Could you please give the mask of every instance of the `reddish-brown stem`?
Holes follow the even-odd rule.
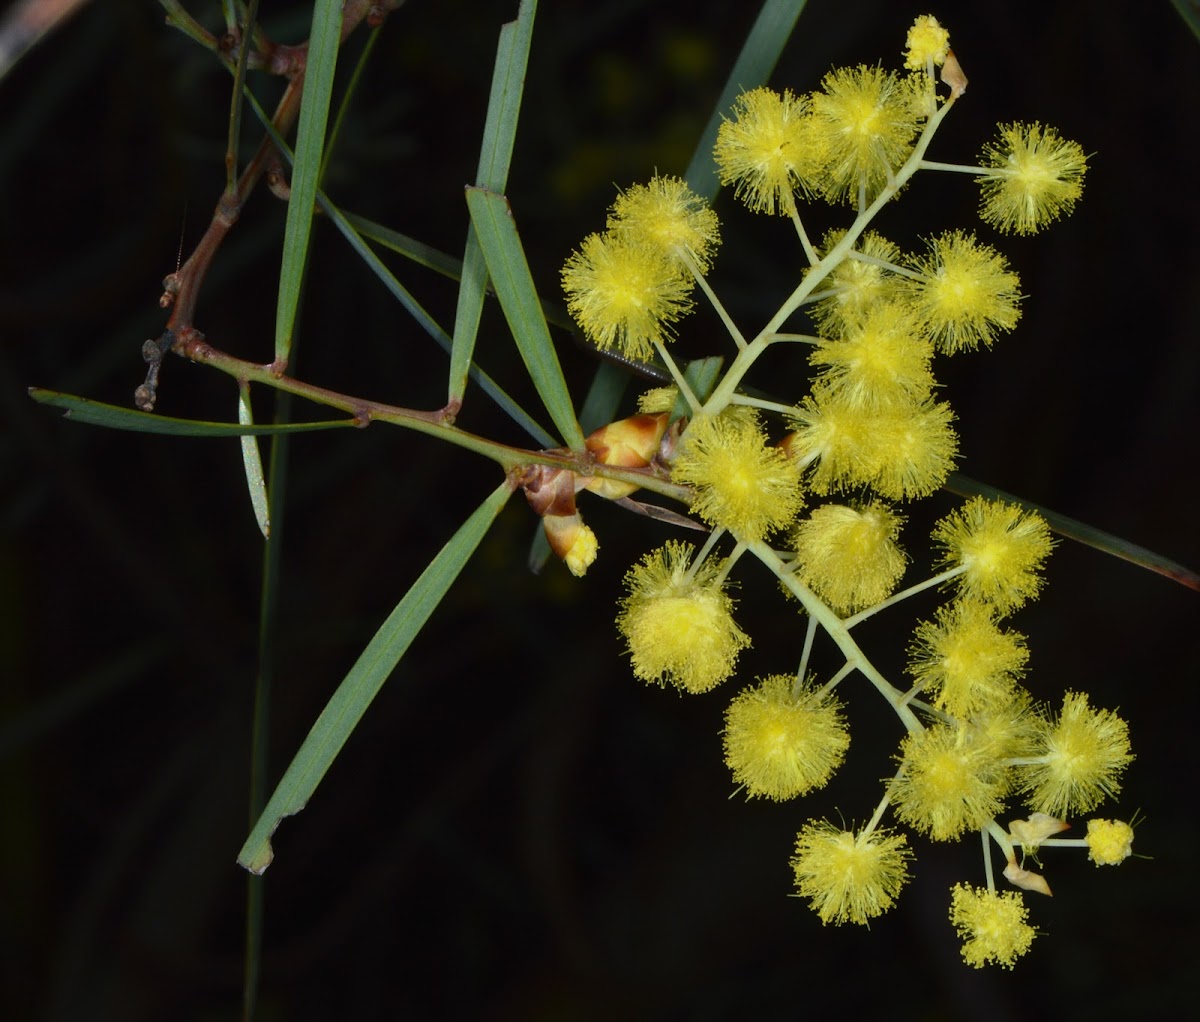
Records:
[[[178,336],[191,330],[198,294],[212,259],[230,229],[239,219],[243,205],[270,161],[274,148],[271,138],[266,136],[237,180],[234,190],[224,192],[218,201],[209,227],[185,263],[164,281],[164,302],[173,302],[173,310],[166,327]],[[298,115],[303,87],[303,75],[298,75],[289,82],[273,116],[273,124],[281,135],[287,132]]]
[[[274,363],[260,364],[237,358],[212,346],[194,329],[175,337],[172,350],[191,361],[216,368],[242,382],[260,383],[348,413],[362,428],[375,421],[383,421],[437,437],[447,442],[473,451],[498,463],[507,471],[523,470],[527,466],[544,465],[584,477],[597,476],[629,483],[685,503],[690,503],[690,490],[671,481],[657,468],[625,468],[598,464],[589,452],[572,452],[566,449],[533,451],[510,446],[459,429],[453,425],[445,409],[430,411],[416,410],[344,394],[287,376]]]
[[[135,402],[142,410],[151,410],[155,403],[158,373],[163,355],[168,348],[184,355],[182,347],[203,337],[193,326],[199,292],[213,258],[229,231],[238,220],[245,202],[265,170],[278,158],[270,136],[264,138],[232,188],[221,195],[208,228],[186,261],[164,280],[160,306],[173,309],[161,339],[143,346],[143,355],[149,366],[146,381],[135,392]],[[285,136],[297,118],[301,103],[308,43],[295,46],[272,45],[260,56],[268,70],[289,76],[288,85],[271,120],[279,136]],[[343,7],[340,40],[344,40],[365,18],[375,24],[403,0],[348,0]],[[167,4],[168,13],[177,17],[188,17],[178,4]],[[283,373],[284,365],[273,367],[277,375]]]

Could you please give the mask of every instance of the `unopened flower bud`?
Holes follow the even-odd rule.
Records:
[[[548,514],[543,517],[543,528],[552,549],[564,562],[573,575],[581,578],[595,560],[598,552],[598,543],[593,531],[584,524],[579,513],[568,515],[558,515]]]
[[[636,415],[601,427],[587,437],[585,444],[599,464],[627,468],[646,468],[658,452],[669,420],[669,413]],[[585,485],[588,490],[608,499],[618,499],[633,493],[638,487],[633,484],[605,478],[593,478]]]

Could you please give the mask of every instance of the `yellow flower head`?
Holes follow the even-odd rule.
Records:
[[[822,137],[815,132],[808,97],[798,97],[787,89],[781,94],[764,86],[740,94],[735,102],[733,120],[722,120],[714,149],[714,156],[722,184],[735,186],[735,196],[752,211],[790,215],[795,208],[794,192],[798,187],[811,192],[824,161],[825,152]]]
[[[997,743],[975,729],[964,725],[939,724],[924,730],[908,734],[901,745],[901,766],[893,790],[897,818],[935,840],[953,840],[970,830],[977,830],[998,814],[1008,787],[1008,773]]]
[[[930,394],[935,383],[930,367],[933,351],[932,345],[919,333],[919,325],[907,309],[895,302],[879,301],[866,310],[858,321],[845,329],[837,339],[823,339],[815,347],[810,357],[810,364],[824,368],[819,379],[829,383],[832,391],[844,397],[850,404],[875,409],[903,402],[909,404],[923,402]]]
[[[958,884],[952,890],[950,919],[960,937],[966,938],[961,952],[966,963],[978,969],[990,962],[1012,969],[1017,958],[1027,952],[1037,931],[1026,922],[1028,912],[1020,895],[1015,892],[999,893]]]
[[[589,339],[602,349],[614,348],[627,357],[645,361],[653,354],[655,345],[671,338],[670,325],[692,309],[689,294],[695,282],[658,248],[623,236],[594,234],[585,239],[580,249],[569,257],[562,271],[562,281],[569,311]]]
[[[1009,701],[1016,679],[1022,675],[1028,652],[1023,635],[1001,629],[996,622],[995,612],[985,603],[964,598],[938,609],[935,622],[923,622],[918,625],[910,651],[909,672],[925,691],[935,696],[934,705],[956,717],[966,718]]]
[[[999,333],[1012,330],[1019,318],[1019,276],[1009,269],[1003,256],[989,246],[978,243],[972,235],[953,230],[929,241],[929,255],[913,261],[920,278],[905,284],[912,309],[927,330],[937,349],[949,354],[983,345],[989,348]]]
[[[987,601],[1000,615],[1009,613],[1037,595],[1043,583],[1040,572],[1054,544],[1048,525],[1041,516],[1015,505],[975,497],[938,523],[932,534],[933,542],[945,550],[942,563],[962,566],[966,570],[956,579],[965,597]]]
[[[981,177],[981,218],[1003,232],[1022,235],[1036,233],[1061,215],[1070,213],[1081,195],[1087,157],[1078,143],[1061,138],[1053,127],[1014,123],[1000,126],[999,140],[984,147],[981,163],[985,170]]]
[[[1133,759],[1126,723],[1112,711],[1090,708],[1087,693],[1066,692],[1060,715],[1053,719],[1040,718],[1035,731],[1032,753],[1040,760],[1024,769],[1023,788],[1028,794],[1027,804],[1033,809],[1058,817],[1090,811],[1106,797],[1114,796],[1120,789],[1119,776]]]
[[[909,70],[922,70],[929,66],[941,66],[945,61],[949,48],[949,34],[932,15],[918,16],[907,33],[904,67]]]
[[[877,302],[887,300],[898,294],[898,276],[879,262],[895,265],[900,262],[901,252],[898,246],[872,231],[866,231],[859,239],[854,250],[867,258],[846,258],[839,262],[829,274],[827,279],[831,294],[813,305],[811,313],[821,331],[839,335],[849,327],[858,324]],[[821,252],[827,255],[841,240],[846,231],[836,230],[827,233],[822,241]]]
[[[672,479],[696,487],[691,509],[710,524],[726,527],[739,541],[758,541],[792,521],[802,505],[797,466],[777,447],[769,446],[755,416],[699,416],[688,428],[673,467]]]
[[[877,67],[836,68],[827,74],[812,99],[813,112],[829,154],[825,169],[824,193],[831,202],[845,197],[855,204],[862,198],[869,202],[889,180],[889,176],[901,166],[911,153],[921,114],[916,92],[909,80]]]
[[[848,615],[880,602],[890,595],[905,569],[905,555],[896,542],[903,519],[884,504],[874,501],[856,507],[828,504],[816,508],[797,528],[794,535],[796,554],[795,570],[799,578],[838,613]]]
[[[854,832],[840,829],[827,822],[810,822],[797,836],[792,863],[798,896],[807,897],[824,924],[850,922],[864,925],[890,908],[908,878],[907,866],[912,857],[904,836],[879,830]]]
[[[645,681],[663,684],[668,681],[684,691],[700,694],[713,688],[732,674],[739,652],[749,645],[749,639],[732,620],[732,601],[718,582],[719,566],[707,560],[695,570],[689,570],[693,546],[673,541],[647,555],[625,575],[625,583],[629,592],[622,602],[616,625],[628,644],[635,676]]]
[[[1089,859],[1097,865],[1118,865],[1132,854],[1133,827],[1125,822],[1100,819],[1088,820],[1087,834],[1085,839],[1089,852]]]
[[[836,699],[821,697],[806,687],[793,694],[794,677],[774,674],[738,694],[726,710],[723,737],[725,760],[736,782],[746,790],[748,797],[764,797],[778,801],[788,800],[825,785],[843,760],[850,739]]]
[[[682,179],[668,176],[656,176],[647,184],[638,184],[620,194],[613,206],[607,225],[610,233],[655,246],[677,261],[681,252],[689,254],[703,272],[707,270],[720,239],[718,217],[705,200],[693,192]]]
[[[911,499],[928,495],[940,487],[952,469],[957,452],[957,437],[952,427],[953,413],[945,402],[897,402],[878,408],[866,408],[834,390],[826,381],[817,380],[811,393],[791,415],[795,431],[784,438],[783,447],[803,469],[816,463],[807,481],[814,491],[821,494],[868,485],[883,497],[894,500]]]

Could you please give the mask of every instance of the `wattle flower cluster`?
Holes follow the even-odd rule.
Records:
[[[647,554],[629,572],[617,622],[638,679],[705,693],[728,679],[751,638],[735,620],[728,577],[745,560],[783,586],[809,617],[802,648],[785,652],[784,669],[741,690],[724,711],[723,751],[736,786],[752,798],[788,801],[827,784],[848,752],[851,730],[834,690],[851,677],[875,689],[899,721],[893,771],[861,826],[810,820],[800,828],[791,862],[797,890],[825,923],[868,923],[896,902],[913,857],[903,831],[881,825],[889,811],[896,824],[937,842],[985,834],[985,886],[955,885],[949,911],[967,963],[1012,965],[1036,935],[1019,890],[1050,892],[1045,878],[1025,868],[1025,857],[1048,845],[1084,845],[1095,863],[1113,865],[1132,854],[1131,825],[1092,819],[1085,839],[1058,838],[1068,815],[1087,813],[1116,792],[1132,756],[1125,722],[1073,690],[1052,710],[1024,687],[1030,650],[1007,619],[1043,590],[1043,568],[1055,542],[1042,515],[1014,503],[977,496],[944,516],[929,537],[937,572],[898,591],[910,559],[899,543],[905,517],[896,505],[933,495],[944,485],[959,453],[953,413],[937,387],[937,360],[990,347],[1019,323],[1022,294],[1018,277],[1000,252],[967,229],[937,227],[911,251],[872,229],[873,220],[917,171],[968,174],[980,183],[981,220],[1002,232],[1033,233],[1070,210],[1081,194],[1086,162],[1082,149],[1041,124],[1004,124],[975,165],[936,163],[925,155],[940,125],[967,87],[943,26],[925,15],[908,32],[903,72],[864,66],[831,70],[809,95],[758,87],[740,96],[718,134],[713,158],[722,181],[750,211],[788,217],[807,264],[793,291],[757,334],[742,334],[706,280],[719,240],[719,224],[708,204],[678,179],[658,176],[619,195],[603,232],[586,238],[561,273],[569,310],[589,340],[633,360],[661,360],[676,386],[645,396],[641,418],[658,415],[655,441],[671,438],[657,453],[644,444],[636,456],[688,490],[691,513],[712,530],[700,550],[674,541]],[[948,595],[930,618],[913,624],[906,681],[883,676],[858,643],[861,621],[933,587]],[[727,326],[735,354],[722,376],[703,387],[672,359],[668,347],[697,287]],[[776,344],[805,344],[810,372],[805,388],[767,399],[742,386],[761,354]],[[804,202],[849,203],[854,220],[813,244],[804,225]],[[838,650],[841,666],[824,678],[808,670],[818,631]],[[1017,890],[997,893],[991,863],[993,845],[1005,858],[1004,876]],[[1013,799],[1024,803],[1029,819],[998,823]],[[809,315],[812,334],[783,330],[800,311]],[[793,381],[777,379],[765,389],[786,390]]]

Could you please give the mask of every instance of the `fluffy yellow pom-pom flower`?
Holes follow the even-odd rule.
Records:
[[[903,403],[921,403],[930,395],[935,382],[930,367],[934,348],[919,332],[919,326],[910,311],[895,302],[877,301],[835,339],[823,339],[816,344],[809,360],[812,365],[824,368],[819,379],[828,383],[832,393],[839,395],[852,405],[875,409]]]
[[[963,231],[950,231],[931,240],[927,256],[913,260],[919,278],[905,283],[913,311],[924,324],[937,349],[949,354],[983,345],[989,348],[999,333],[1012,330],[1019,318],[1019,278],[1001,254]]]
[[[911,153],[920,115],[913,86],[907,79],[878,67],[860,66],[853,68],[837,68],[827,74],[812,99],[813,112],[829,154],[825,170],[824,192],[832,202],[844,197],[855,203],[872,200]]]
[[[815,509],[795,530],[796,572],[799,578],[840,614],[847,615],[881,602],[891,593],[905,569],[905,555],[896,542],[902,518],[881,502],[871,502],[858,507],[828,504]]]
[[[659,248],[671,258],[677,259],[682,251],[691,256],[701,270],[707,270],[720,239],[718,217],[705,200],[693,192],[682,179],[669,176],[656,176],[647,184],[635,185],[619,195],[613,206],[607,225],[610,233],[644,242]]]
[[[798,896],[810,898],[811,906],[825,924],[850,922],[864,925],[890,908],[907,880],[907,865],[912,856],[904,836],[883,831],[845,831],[826,822],[809,823],[797,836],[795,854],[791,860]]]
[[[654,344],[664,342],[671,337],[670,325],[691,310],[690,292],[695,283],[661,249],[624,236],[593,234],[585,239],[580,249],[569,257],[562,271],[562,281],[569,311],[589,339],[602,349],[615,348],[626,357],[642,360],[650,358],[654,351]]]
[[[1008,787],[1008,777],[998,744],[971,726],[938,724],[926,730],[908,734],[901,745],[901,766],[893,790],[897,818],[935,840],[953,840],[968,831],[978,829],[999,812]]]
[[[1089,859],[1098,865],[1118,865],[1132,854],[1133,827],[1125,822],[1100,819],[1088,820],[1087,834],[1085,839],[1089,852]]]
[[[923,622],[918,625],[910,651],[909,672],[925,691],[935,695],[935,705],[956,717],[965,718],[1008,701],[1011,696],[1015,680],[1022,675],[1028,654],[1023,635],[1000,629],[990,606],[970,599],[956,601],[937,610],[935,622]]]
[[[1036,233],[1061,215],[1069,214],[1081,195],[1086,166],[1086,156],[1078,143],[1061,138],[1054,128],[1037,124],[1012,123],[1000,126],[999,140],[985,147],[981,161],[984,171],[979,178],[981,185],[981,218],[1001,231],[1023,235]]]
[[[792,521],[802,505],[798,468],[780,448],[768,445],[756,416],[737,415],[699,416],[688,428],[672,470],[673,480],[696,487],[691,509],[711,524],[726,527],[739,541],[758,541]]]
[[[719,566],[707,560],[695,570],[689,570],[693,546],[673,541],[647,555],[626,574],[625,582],[629,592],[622,602],[616,626],[628,644],[635,676],[645,681],[663,684],[668,682],[689,693],[702,693],[713,688],[732,674],[739,652],[749,645],[749,640],[732,619],[732,601],[718,580]]]
[[[1090,708],[1087,693],[1066,692],[1062,709],[1055,719],[1041,719],[1036,727],[1033,744],[1038,761],[1024,769],[1023,789],[1029,794],[1027,804],[1033,809],[1058,817],[1090,811],[1105,798],[1115,795],[1120,789],[1119,776],[1133,759],[1126,723],[1112,711]]]
[[[774,674],[738,694],[726,710],[723,740],[726,765],[733,771],[734,780],[746,790],[748,797],[764,797],[781,802],[825,785],[842,761],[850,740],[836,701],[804,687],[794,693],[794,677]]]
[[[987,601],[1001,614],[1009,613],[1037,595],[1043,583],[1039,573],[1054,544],[1048,525],[1040,515],[1001,501],[976,497],[938,523],[932,534],[933,542],[944,549],[943,564],[957,564],[966,569],[957,580],[965,597]]]
[[[811,393],[791,415],[797,430],[784,439],[783,448],[804,469],[816,462],[808,481],[815,493],[823,493],[867,485],[883,496],[895,500],[926,496],[940,487],[953,467],[957,449],[957,436],[952,427],[953,414],[948,404],[929,400],[922,402],[899,401],[876,408],[863,407],[837,392],[825,381],[818,380]]]
[[[962,955],[967,964],[979,969],[991,961],[1008,968],[1013,968],[1016,958],[1028,951],[1036,932],[1026,921],[1028,912],[1020,895],[1015,892],[999,893],[958,884],[952,890],[950,918],[959,936],[965,938]]]
[[[795,208],[794,189],[801,188],[811,192],[824,162],[825,152],[823,137],[815,132],[808,97],[798,97],[787,89],[781,94],[764,86],[742,93],[735,102],[733,119],[723,121],[718,131],[714,155],[722,184],[735,186],[735,196],[752,211],[790,215]]]
[[[864,407],[823,379],[816,380],[812,391],[790,415],[794,429],[780,444],[801,469],[810,469],[807,482],[819,494],[869,485],[888,499],[909,499],[930,494],[946,480],[957,452],[957,437],[952,428],[953,414],[947,403],[898,401],[877,407]]]

